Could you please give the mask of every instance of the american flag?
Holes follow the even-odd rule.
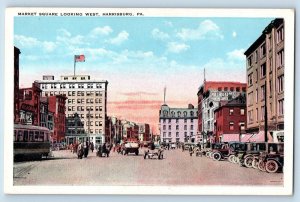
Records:
[[[75,55],[75,62],[85,62],[85,55]]]

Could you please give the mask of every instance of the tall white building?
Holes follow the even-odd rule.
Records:
[[[42,91],[42,96],[64,95],[67,97],[66,106],[66,119],[69,120],[75,119],[74,117],[81,120],[73,121],[67,121],[66,130],[66,139],[67,143],[73,142],[75,137],[87,135],[91,135],[93,136],[97,135],[105,137],[105,122],[107,114],[107,89],[108,81],[104,80],[91,80],[90,75],[72,75],[70,76],[61,76],[60,80],[55,80],[53,76],[43,76],[43,80],[34,81],[39,84],[39,86]],[[78,117],[73,115],[78,114]],[[84,130],[81,130],[83,126]]]

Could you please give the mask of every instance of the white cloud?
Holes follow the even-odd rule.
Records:
[[[129,33],[125,31],[121,31],[117,36],[118,37],[113,38],[108,40],[108,42],[115,45],[119,45],[125,41],[128,40],[129,34]]]
[[[228,52],[227,55],[228,59],[233,60],[245,60],[245,54],[244,56],[245,49],[235,49],[235,50]]]
[[[185,41],[188,40],[201,40],[209,38],[218,39],[223,39],[224,37],[218,25],[213,22],[214,21],[208,20],[204,20],[204,21],[200,23],[200,25],[195,29],[182,28],[179,32],[175,35]]]
[[[15,41],[21,45],[22,46],[26,48],[31,48],[39,45],[40,43],[36,38],[24,36],[25,35],[15,35],[14,37]]]
[[[155,39],[164,40],[168,39],[169,37],[169,35],[168,34],[161,31],[157,28],[153,29],[151,33],[153,38]]]
[[[164,21],[165,25],[170,26],[168,27],[173,27],[173,23],[169,21]]]
[[[169,44],[168,42],[167,49],[169,52],[178,53],[188,50],[190,47],[190,46],[184,43],[172,42],[170,42]]]
[[[45,51],[46,52],[50,52],[54,51],[54,49],[58,46],[53,42],[49,41],[45,41],[41,44],[43,44],[43,48]]]
[[[235,38],[237,37],[237,34],[234,30],[232,33],[232,37]]]
[[[112,28],[109,26],[106,26],[102,27],[97,27],[92,30],[90,34],[92,36],[90,37],[95,37],[99,35],[108,35],[113,32]]]

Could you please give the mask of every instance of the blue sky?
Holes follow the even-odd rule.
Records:
[[[89,74],[93,78],[108,80],[109,84],[108,103],[128,104],[130,100],[145,100],[162,101],[163,95],[163,88],[167,85],[167,102],[173,103],[173,107],[183,107],[190,103],[197,105],[197,90],[203,81],[203,69],[206,68],[206,80],[237,81],[246,82],[246,60],[243,53],[259,36],[272,19],[254,18],[212,18],[154,17],[129,18],[125,17],[15,17],[14,26],[14,45],[21,49],[20,64],[20,85],[28,87],[34,80],[41,79],[43,74],[51,74],[57,76],[68,74],[73,74],[73,59],[75,54],[82,54],[86,55],[86,61],[76,65],[77,74]],[[124,114],[111,110],[112,115],[125,116]],[[138,91],[138,96],[132,98]],[[158,113],[155,109],[155,118]],[[145,115],[151,112],[145,111]]]

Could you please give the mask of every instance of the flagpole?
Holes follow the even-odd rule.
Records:
[[[76,56],[74,54],[74,78],[75,76],[76,64]]]

